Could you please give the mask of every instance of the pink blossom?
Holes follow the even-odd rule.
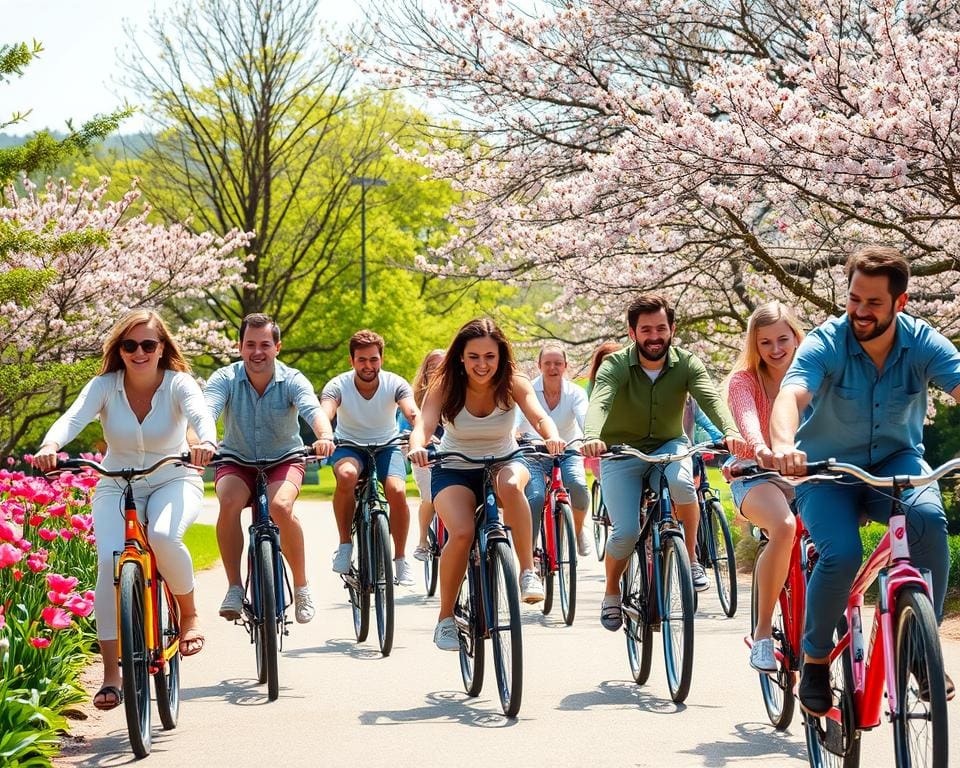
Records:
[[[43,649],[48,647],[51,642],[50,638],[43,637],[39,637],[35,636],[30,638],[30,642],[32,646],[39,649]]]
[[[75,484],[79,487],[86,489],[90,489],[95,488],[99,481],[99,477],[94,475],[82,475],[75,478]]]
[[[65,503],[58,503],[60,504],[50,505],[46,508],[46,512],[49,516],[56,517],[60,517],[64,515],[67,507]]]
[[[83,617],[89,616],[94,607],[93,601],[84,598],[77,594],[73,594],[64,601],[63,605],[76,616]]]
[[[0,541],[15,542],[20,538],[18,534],[11,525],[1,520],[0,521]]]
[[[23,572],[18,567],[12,571],[13,577],[15,582],[20,582],[23,576]]]
[[[64,576],[60,574],[51,573],[46,576],[47,587],[58,592],[69,593],[76,587],[79,582],[78,577],[68,576]]]
[[[30,551],[32,548],[32,542],[24,538],[16,542],[16,544],[21,551],[26,552]]]
[[[50,590],[47,593],[47,597],[50,603],[57,605],[64,605],[66,601],[70,596],[69,593]]]
[[[85,532],[91,530],[93,523],[93,518],[92,514],[75,514],[71,516],[70,520],[72,527],[78,531]]]
[[[37,573],[48,568],[47,558],[48,554],[46,550],[40,548],[39,550],[29,555],[27,559],[27,566],[32,572]]]
[[[41,525],[44,519],[42,515],[35,513],[29,517],[29,525],[30,525],[35,527]]]
[[[66,629],[72,625],[72,617],[65,611],[59,607],[52,605],[44,608],[41,612],[42,618],[47,625],[55,630]]]
[[[0,629],[3,629],[6,625],[5,612],[4,605],[0,602]]]
[[[64,528],[59,531],[62,540],[68,541],[73,538],[75,534],[73,530],[68,528]]]
[[[37,534],[45,541],[52,541],[58,538],[58,532],[45,528],[37,528]]]
[[[9,567],[19,562],[23,558],[23,553],[19,548],[12,544],[5,542],[0,544],[0,568]]]

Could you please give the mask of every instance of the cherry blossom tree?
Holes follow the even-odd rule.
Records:
[[[573,0],[512,4],[493,0],[448,0],[440,11],[428,13],[410,1],[375,24],[381,55],[364,63],[391,86],[413,87],[448,104],[474,133],[474,141],[456,147],[425,145],[421,159],[440,177],[453,179],[467,194],[456,219],[465,223],[455,238],[423,264],[431,269],[549,285],[555,298],[543,309],[561,319],[549,329],[582,342],[622,333],[625,298],[641,290],[664,290],[677,301],[683,325],[696,328],[705,346],[734,346],[754,305],[774,296],[796,305],[811,323],[841,310],[844,290],[843,261],[860,245],[877,241],[902,248],[913,266],[910,308],[953,336],[960,336],[958,204],[958,99],[960,95],[960,9],[945,0]]]
[[[8,453],[37,421],[62,411],[67,395],[96,371],[103,336],[123,312],[134,307],[199,304],[239,283],[243,260],[232,254],[246,245],[249,235],[232,230],[222,237],[209,232],[197,234],[180,224],[161,226],[150,221],[148,208],[132,213],[140,192],[133,188],[119,200],[105,200],[106,178],[97,186],[72,187],[61,181],[39,189],[25,179],[19,192],[11,185],[4,190],[0,211],[0,229],[21,233],[0,262],[0,285],[7,287],[0,299],[0,449]],[[222,352],[230,343],[215,324],[203,322],[173,329],[190,354],[214,350]]]

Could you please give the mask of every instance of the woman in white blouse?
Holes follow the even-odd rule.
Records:
[[[103,462],[108,469],[150,466],[162,457],[187,451],[187,425],[192,428],[201,441],[190,449],[192,463],[203,466],[210,461],[216,446],[216,427],[206,407],[200,387],[189,373],[190,368],[158,313],[143,308],[129,313],[114,326],[104,343],[101,372],[86,385],[70,408],[50,427],[35,458],[41,471],[54,470],[58,451],[94,419],[100,420],[107,449]],[[179,603],[182,635],[179,649],[185,657],[201,651],[205,640],[197,626],[192,557],[183,542],[183,535],[199,514],[204,488],[196,470],[169,464],[148,477],[133,481],[135,500],[142,519],[146,520],[149,539],[162,573]],[[121,702],[113,563],[113,553],[124,548],[123,483],[104,477],[97,486],[92,503],[98,558],[98,573],[95,596],[95,614],[99,643],[104,662],[104,684],[93,700],[98,709],[111,709]]]

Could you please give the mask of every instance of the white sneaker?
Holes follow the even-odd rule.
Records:
[[[345,544],[340,544],[334,554],[332,568],[335,573],[346,574],[350,572],[352,557],[353,543],[347,543]]]
[[[697,592],[701,592],[707,590],[709,587],[709,582],[703,567],[699,562],[695,562],[691,566],[692,585]]]
[[[228,589],[226,594],[219,609],[219,615],[230,621],[234,621],[240,619],[242,613],[244,594],[244,590],[242,586],[236,585],[231,585]]]
[[[590,555],[592,551],[591,541],[591,537],[587,530],[586,524],[585,524],[577,535],[577,549],[579,557],[584,557]]]
[[[411,567],[404,558],[396,558],[394,562],[395,583],[402,586],[412,586],[415,582],[413,576]]]
[[[417,560],[423,562],[427,562],[430,560],[431,556],[430,550],[425,546],[419,545],[414,549],[413,557]]]
[[[775,657],[773,640],[770,638],[764,638],[753,642],[750,655],[750,666],[759,672],[772,673],[778,671],[778,665]]]
[[[438,649],[446,651],[459,651],[460,647],[460,642],[454,618],[451,616],[444,619],[440,620],[436,626],[434,634],[434,642]]]
[[[315,615],[315,610],[309,585],[304,585],[295,589],[294,599],[295,603],[295,617],[297,622],[302,624],[307,623],[313,619]]]
[[[544,597],[544,591],[541,580],[535,571],[531,569],[523,572],[520,577],[521,598],[523,602],[531,604],[537,603],[543,601]]]

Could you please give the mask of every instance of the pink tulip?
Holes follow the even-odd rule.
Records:
[[[76,485],[85,489],[90,489],[95,488],[99,481],[99,477],[94,475],[81,475],[75,480]]]
[[[34,513],[36,514],[31,515],[29,519],[29,524],[35,527],[41,525],[44,519],[42,515]]]
[[[4,608],[3,604],[0,604],[0,629],[2,629],[6,626],[6,622],[4,612]]]
[[[46,576],[47,585],[50,589],[58,592],[67,593],[72,592],[79,582],[78,578],[72,576],[68,577],[60,574],[51,573]]]
[[[33,454],[28,453],[23,456],[24,460],[28,465],[33,466],[35,458]]]
[[[9,466],[12,467],[15,465],[16,461],[11,455],[10,457],[7,457],[6,461]]]
[[[64,607],[70,611],[76,616],[81,617],[89,616],[94,607],[93,601],[85,599],[77,594],[73,594],[63,603]]]
[[[26,539],[20,539],[19,541],[15,542],[19,549],[24,552],[29,552],[32,548],[32,542]]]
[[[42,540],[47,541],[52,541],[58,538],[58,533],[52,530],[44,528],[40,528],[36,531]]]
[[[59,592],[51,590],[47,592],[47,597],[50,602],[55,605],[64,605],[70,594],[66,592]]]
[[[40,637],[31,637],[30,641],[34,648],[42,649],[47,648],[51,642],[50,638]]]
[[[52,605],[46,607],[41,611],[41,615],[45,623],[50,627],[57,630],[69,628],[72,623],[72,619],[68,613],[59,607]]]
[[[23,574],[20,569],[15,569],[12,571],[13,577],[15,582],[19,582],[22,580]]]
[[[74,531],[68,528],[64,528],[59,531],[61,537],[66,541],[68,541],[72,539],[74,535]]]
[[[0,541],[14,542],[18,540],[19,536],[10,524],[0,520]]]
[[[66,508],[66,504],[61,503],[59,504],[51,505],[47,507],[46,511],[49,516],[54,517],[61,517],[65,515]]]
[[[8,567],[20,562],[23,556],[23,552],[17,547],[12,544],[4,542],[0,544],[0,568]]]
[[[89,514],[75,514],[70,517],[71,526],[78,531],[87,532],[93,527],[93,517]]]
[[[27,561],[27,566],[32,572],[37,573],[49,567],[47,563],[47,556],[45,550],[40,550],[28,556]]]

